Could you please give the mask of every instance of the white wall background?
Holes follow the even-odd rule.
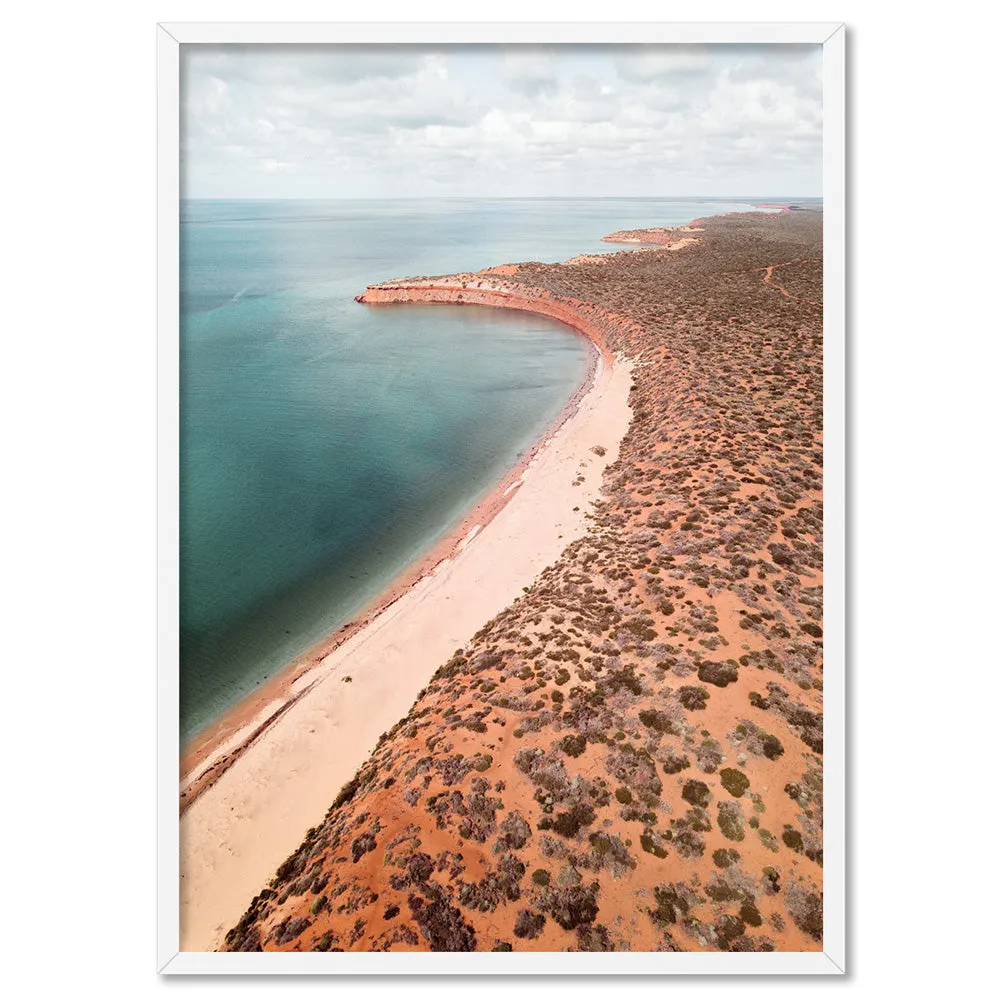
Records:
[[[994,120],[996,16],[991,7],[960,0],[921,15],[899,4],[797,2],[574,5],[512,0],[501,6],[438,2],[337,6],[325,2],[134,2],[17,6],[5,21],[3,147],[4,334],[0,389],[5,445],[3,732],[5,744],[3,902],[4,977],[15,995],[141,997],[167,991],[192,996],[288,993],[331,989],[329,982],[163,982],[154,975],[154,197],[155,20],[494,19],[846,20],[850,26],[851,133],[851,395],[853,423],[853,557],[851,977],[845,982],[717,981],[631,984],[624,989],[710,996],[843,991],[862,997],[986,994],[995,936],[995,762],[986,738],[996,718],[996,498],[992,487],[996,311],[992,301],[998,185],[986,143]],[[567,984],[382,983],[365,988],[414,996],[526,993],[602,996],[622,986],[591,980]]]

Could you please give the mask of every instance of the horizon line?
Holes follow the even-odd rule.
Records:
[[[824,200],[822,195],[702,195],[665,195],[536,195],[532,196],[500,195],[414,195],[358,196],[293,196],[271,195],[236,196],[180,196],[179,201],[394,201],[433,200],[466,201],[491,200],[495,201],[516,200],[556,201],[561,200],[658,200],[727,201],[773,200],[783,202]]]

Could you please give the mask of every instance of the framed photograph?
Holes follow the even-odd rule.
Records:
[[[829,24],[167,24],[158,26],[159,454],[158,967],[162,973],[833,974],[845,973],[845,27]]]

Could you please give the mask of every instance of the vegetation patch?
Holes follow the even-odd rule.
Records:
[[[679,699],[684,708],[691,710],[705,710],[709,697],[709,693],[707,689],[699,686],[685,685],[680,688],[678,693]]]
[[[724,768],[719,771],[719,776],[723,786],[729,794],[736,798],[741,798],[750,786],[749,780],[743,772],[734,768]]]
[[[703,807],[707,806],[711,799],[711,795],[708,785],[701,781],[696,779],[692,779],[685,782],[682,792],[682,798],[693,805]]]
[[[698,678],[702,681],[723,688],[729,684],[737,681],[739,677],[739,671],[735,661],[729,661],[724,663],[704,661],[698,666]]]
[[[744,817],[738,804],[734,802],[721,802],[718,807],[717,823],[720,830],[727,839],[737,842],[744,840],[745,836]]]

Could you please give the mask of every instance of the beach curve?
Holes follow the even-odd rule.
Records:
[[[592,341],[600,352],[583,384],[536,446],[461,523],[408,580],[368,614],[285,672],[283,690],[258,694],[253,711],[182,766],[181,867],[181,950],[213,950],[247,905],[247,886],[262,885],[299,840],[302,830],[321,820],[334,790],[348,780],[368,756],[382,732],[404,716],[440,664],[482,626],[518,598],[571,541],[585,533],[587,513],[600,491],[603,470],[615,460],[630,419],[631,360],[611,352],[608,341],[634,322],[590,303],[503,281],[511,265],[485,271],[370,285],[357,300],[366,304],[449,303],[529,311],[558,320]],[[276,759],[286,780],[274,783]]]

